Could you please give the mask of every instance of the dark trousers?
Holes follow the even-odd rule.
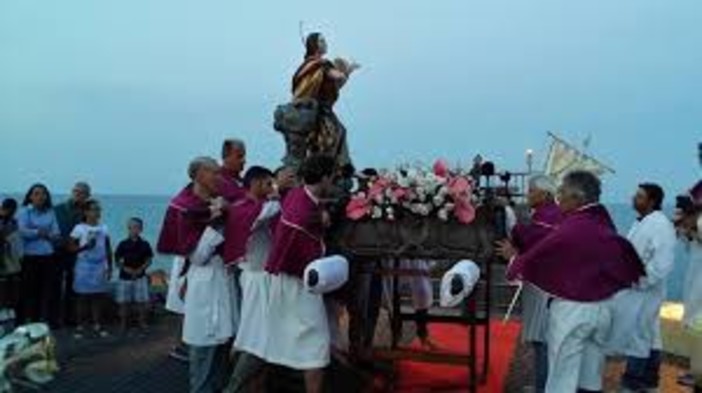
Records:
[[[548,376],[548,348],[546,343],[540,342],[533,342],[532,345],[533,349],[535,382],[535,391],[538,393],[544,393]]]
[[[57,327],[58,323],[61,288],[61,266],[53,255],[43,256],[35,256],[29,255],[24,257],[22,268],[22,293],[23,311],[21,318],[23,322],[46,322],[53,328]]]
[[[359,269],[355,272],[352,287],[348,288],[346,303],[349,313],[349,339],[354,350],[362,350],[370,348],[372,345],[381,304],[383,287],[382,284],[382,276],[367,272],[360,272]]]
[[[231,343],[209,346],[189,346],[189,377],[190,393],[215,393],[220,392],[225,388],[231,368],[230,356]]]
[[[235,366],[227,387],[225,390],[226,393],[240,393],[251,392],[255,391],[251,387],[252,382],[265,370],[266,362],[254,355],[244,352],[240,352],[238,355]]]
[[[648,358],[643,358],[627,357],[627,363],[626,370],[622,378],[621,386],[635,391],[645,389],[657,388],[659,384],[659,372],[661,361],[661,352],[657,350],[652,350]]]
[[[73,288],[74,278],[74,271],[76,260],[75,254],[64,254],[60,256],[61,262],[62,297],[61,298],[61,321],[64,326],[74,326],[76,323],[76,308],[77,296]]]

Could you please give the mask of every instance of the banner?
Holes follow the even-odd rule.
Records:
[[[575,170],[586,170],[591,172],[598,176],[602,176],[606,173],[613,171],[603,164],[591,157],[583,153],[569,144],[553,135],[549,135],[553,138],[546,161],[545,174],[552,177],[559,182],[568,172]]]

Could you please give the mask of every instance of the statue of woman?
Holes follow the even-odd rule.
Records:
[[[318,115],[315,129],[309,131],[306,143],[307,148],[306,155],[315,154],[327,154],[335,157],[338,169],[351,164],[346,139],[346,130],[333,111],[333,107],[339,96],[339,92],[354,71],[359,68],[358,64],[339,58],[332,61],[325,58],[327,51],[326,39],[319,33],[312,33],[306,39],[306,52],[304,60],[293,76],[292,83],[293,101],[313,100],[317,103]]]

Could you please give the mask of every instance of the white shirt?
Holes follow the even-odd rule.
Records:
[[[676,233],[672,223],[661,211],[654,211],[633,224],[627,237],[634,247],[645,266],[646,276],[642,278],[637,289],[643,297],[641,307],[641,331],[647,327],[653,328],[650,333],[653,349],[662,349],[662,342],[659,318],[660,308],[665,298],[665,281],[673,269],[675,257]]]
[[[107,246],[108,230],[106,225],[98,225],[94,226],[84,223],[80,223],[75,226],[71,232],[70,237],[78,241],[79,247],[82,247],[89,243],[92,239],[96,239],[95,247],[81,251],[78,255],[78,260],[97,262],[101,260],[107,261]]]

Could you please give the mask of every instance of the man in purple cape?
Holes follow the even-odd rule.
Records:
[[[306,265],[325,255],[324,232],[329,217],[319,199],[331,191],[335,160],[326,156],[311,156],[302,164],[301,173],[304,186],[290,190],[283,200],[282,215],[276,228],[272,249],[265,268],[270,274],[268,343],[265,357],[265,361],[305,371],[306,392],[322,392],[323,369],[329,364],[331,339],[323,296],[309,292],[305,287],[302,278]]]
[[[509,280],[519,279],[531,283],[551,296],[547,337],[549,365],[546,393],[601,392],[606,348],[611,328],[619,316],[613,315],[612,299],[619,293],[633,287],[645,274],[644,267],[632,245],[624,238],[618,235],[608,212],[599,202],[601,187],[599,179],[592,173],[585,171],[574,171],[565,176],[558,192],[559,205],[565,216],[558,228],[523,254],[517,254],[517,250],[509,244],[503,244],[498,251],[511,261],[507,274]]]
[[[224,207],[224,202],[217,195],[218,191],[219,167],[214,159],[207,157],[198,157],[189,164],[188,173],[192,182],[173,199],[167,211],[158,245],[159,252],[176,255],[176,261],[171,277],[167,305],[170,309],[184,314],[182,339],[189,347],[190,392],[218,392],[224,387],[232,340],[237,326],[238,312],[232,301],[235,292],[234,279],[223,263],[219,249],[224,240],[223,236],[212,226]],[[187,265],[189,269],[183,269],[178,266]],[[184,272],[186,281],[180,279]]]
[[[222,167],[220,171],[220,176],[218,182],[218,194],[231,203],[245,197],[247,193],[246,189],[243,185],[241,174],[245,166],[246,160],[246,147],[244,141],[237,139],[228,139],[223,142],[222,149]]]
[[[518,223],[511,231],[511,240],[520,253],[525,253],[548,235],[555,229],[562,219],[561,211],[555,202],[556,186],[553,180],[545,175],[536,175],[529,179],[527,201],[532,210],[530,223]],[[546,330],[548,319],[547,308],[548,296],[532,284],[524,283],[522,294],[522,339],[531,345],[534,351],[535,392],[542,393],[545,388],[548,370],[548,355],[546,343]]]

